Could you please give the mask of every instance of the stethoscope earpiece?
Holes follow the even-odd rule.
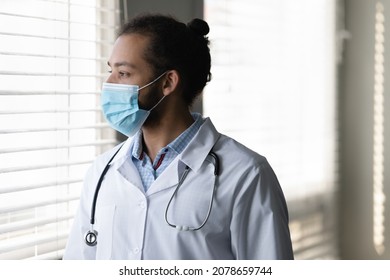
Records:
[[[96,246],[97,242],[97,238],[98,232],[95,230],[89,230],[85,235],[85,241],[88,246]]]
[[[190,227],[181,225],[176,225],[175,228],[179,231],[189,231],[192,229]]]

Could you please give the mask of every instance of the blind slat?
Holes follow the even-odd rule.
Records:
[[[33,90],[29,91],[17,90],[5,90],[1,89],[0,91],[0,95],[7,96],[20,95],[22,96],[29,95],[33,96],[38,95],[69,95],[82,94],[93,95],[100,94],[100,91],[83,91],[67,90],[63,90],[55,91],[57,90],[47,91],[41,91]]]
[[[41,132],[54,131],[71,130],[92,129],[98,129],[107,128],[110,126],[106,123],[98,123],[94,125],[70,126],[65,126],[51,127],[33,128],[29,128],[9,129],[0,130],[0,134],[9,134],[24,133]]]
[[[18,17],[26,19],[33,19],[46,21],[53,22],[60,22],[70,24],[78,24],[83,25],[94,26],[99,28],[110,29],[114,29],[115,27],[114,25],[110,25],[104,24],[85,22],[79,21],[66,20],[62,19],[45,17],[28,15],[22,14],[10,13],[4,12],[0,12],[0,17],[1,15],[3,16]]]
[[[0,242],[0,254],[12,251],[26,248],[55,241],[61,240],[66,238],[68,233],[65,231],[63,231],[56,234],[40,234],[17,238]]]
[[[63,1],[53,0],[40,0],[49,3],[65,4],[66,5],[78,7],[92,8],[96,10],[97,11],[101,12],[120,13],[120,10],[115,8],[111,8],[103,6],[102,6],[98,4],[94,6],[88,5],[84,3],[80,2],[70,2],[67,0]]]
[[[97,112],[101,111],[100,107],[95,107],[97,108],[74,109],[69,108],[59,109],[51,109],[31,110],[0,110],[0,115],[12,115],[25,114],[23,115],[30,114],[46,114],[65,113],[71,113],[90,112]]]
[[[0,194],[10,193],[14,193],[22,191],[37,189],[50,187],[64,185],[78,183],[83,181],[83,178],[69,178],[60,180],[53,181],[34,184],[28,184],[13,186],[0,186]]]
[[[60,260],[64,257],[63,256],[65,250],[63,249],[61,250],[56,250],[51,252],[28,258],[24,259],[27,260]]]
[[[73,201],[79,199],[79,196],[67,196],[58,198],[52,199],[50,199],[32,202],[23,203],[19,205],[0,206],[0,214],[2,214],[19,211],[29,209],[35,209],[33,208],[56,204]]]
[[[66,214],[50,217],[41,218],[37,219],[25,220],[18,222],[16,222],[0,225],[0,234],[13,232],[15,231],[24,230],[36,227],[37,226],[55,223],[59,222],[73,219],[74,215],[74,213],[68,213]]]
[[[117,143],[118,142],[114,139],[111,139],[107,140],[101,140],[93,142],[77,143],[71,144],[73,143],[65,144],[50,145],[44,146],[31,146],[14,148],[10,148],[0,149],[0,154],[10,153],[25,152],[31,151],[50,150],[55,149],[70,148],[75,147],[92,146],[96,146],[113,145]]]
[[[107,76],[106,74],[85,74],[67,73],[61,73],[45,72],[47,73],[40,72],[42,73],[36,72],[32,72],[12,71],[0,71],[0,75],[4,75],[21,76],[40,76],[59,77],[86,77],[103,78]]]
[[[44,164],[38,165],[30,165],[20,166],[5,168],[0,168],[0,174],[3,173],[17,172],[34,170],[41,169],[52,168],[69,166],[73,166],[92,163],[93,159],[89,159],[89,160],[76,161],[58,162]]]
[[[51,55],[39,53],[16,52],[10,51],[0,51],[0,55],[11,56],[22,56],[33,57],[44,58],[59,59],[63,59],[82,60],[88,60],[92,61],[101,62],[106,60],[106,58],[96,57],[86,57],[88,56],[83,57],[79,56],[55,55]]]
[[[71,42],[81,42],[98,44],[103,45],[111,45],[112,43],[111,41],[103,40],[93,40],[74,38],[61,37],[53,36],[40,35],[21,33],[2,32],[4,31],[0,32],[0,35],[7,36],[29,38],[43,39],[58,40],[66,41]]]

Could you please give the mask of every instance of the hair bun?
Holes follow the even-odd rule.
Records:
[[[204,36],[208,34],[210,30],[209,25],[204,20],[197,18],[195,18],[187,24],[187,27],[192,31],[198,35],[200,36]]]

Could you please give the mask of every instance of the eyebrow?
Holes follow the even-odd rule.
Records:
[[[114,63],[114,67],[126,66],[132,68],[136,68],[135,65],[125,61],[121,61],[123,62],[118,62]],[[108,66],[112,67],[111,66],[111,65],[109,61],[107,61]]]

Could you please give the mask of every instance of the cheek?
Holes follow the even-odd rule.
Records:
[[[150,110],[153,106],[157,104],[159,100],[163,97],[162,91],[161,91],[159,86],[157,85],[152,85],[139,91],[138,101],[139,105],[140,108],[146,110]]]

